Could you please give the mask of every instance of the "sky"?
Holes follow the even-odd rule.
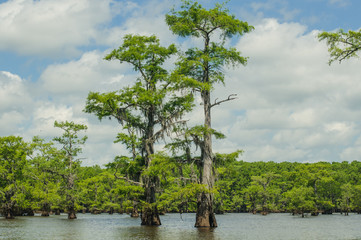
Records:
[[[247,161],[304,162],[361,160],[361,59],[355,58],[328,66],[329,56],[325,42],[319,42],[316,35],[322,31],[356,30],[360,28],[360,0],[232,0],[225,6],[239,19],[255,27],[254,31],[232,40],[229,44],[237,48],[243,56],[249,57],[247,65],[224,69],[226,85],[216,85],[211,99],[222,99],[231,94],[237,94],[237,99],[212,108],[212,127],[226,134],[227,138],[213,143],[214,152],[228,153],[238,150],[244,150],[241,160]],[[195,42],[191,39],[182,39],[172,34],[164,21],[165,14],[174,7],[179,7],[180,1],[160,0],[137,1],[105,0],[14,0],[0,1],[0,136],[17,135],[29,142],[35,135],[49,140],[62,134],[61,130],[53,127],[54,121],[72,121],[88,125],[86,133],[88,140],[82,153],[83,165],[103,165],[113,160],[115,156],[128,154],[123,145],[113,143],[118,132],[123,130],[115,120],[98,120],[95,116],[83,112],[87,95],[90,91],[103,92],[116,90],[132,83],[138,76],[128,65],[113,61],[103,60],[104,56],[119,46],[125,34],[156,35],[164,46],[174,43],[181,49],[185,49]],[[190,126],[201,122],[202,114],[198,96],[196,109],[186,117]],[[218,1],[202,0],[198,2],[209,9]]]

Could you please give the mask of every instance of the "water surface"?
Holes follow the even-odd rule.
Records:
[[[140,226],[140,219],[134,219],[125,214],[121,215],[117,214],[112,215],[106,214],[97,215],[85,214],[78,214],[78,219],[74,220],[68,220],[66,215],[43,217],[39,216],[29,217],[18,217],[13,220],[6,220],[0,217],[0,239],[15,240],[54,239],[54,240],[83,239],[179,239],[187,240],[188,239],[264,239],[333,239],[348,239],[352,240],[361,239],[361,215],[353,214],[346,216],[338,214],[302,218],[298,216],[293,216],[289,214],[270,214],[266,216],[248,214],[244,213],[238,214],[231,214],[217,215],[218,228],[212,229],[200,229],[194,228],[195,214],[167,214],[161,217],[162,225],[158,227],[152,227]]]

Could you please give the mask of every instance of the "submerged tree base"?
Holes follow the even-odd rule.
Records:
[[[129,215],[133,218],[138,218],[139,216],[138,210],[135,208],[133,208],[132,213]]]
[[[147,207],[149,208],[145,208],[141,216],[141,221],[142,219],[141,225],[150,226],[157,226],[161,225],[161,223],[158,211],[156,206],[152,207],[154,208]]]
[[[49,212],[50,211],[42,211],[41,216],[48,217],[50,215]]]
[[[14,219],[15,218],[13,214],[10,212],[9,212],[5,214],[5,219]]]
[[[200,228],[206,227],[210,228],[214,228],[217,227],[217,223],[213,209],[212,204],[210,200],[210,195],[205,193],[202,193],[200,198],[198,201],[197,205],[198,205],[197,209],[195,227]]]
[[[68,219],[77,219],[75,212],[76,211],[70,211],[68,214]]]

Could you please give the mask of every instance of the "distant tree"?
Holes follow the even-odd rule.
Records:
[[[355,31],[350,30],[347,32],[341,29],[337,32],[323,32],[318,35],[318,39],[321,41],[325,40],[329,48],[328,49],[330,56],[329,64],[335,61],[339,61],[340,63],[344,60],[353,57],[358,57],[357,53],[361,50],[361,30]]]
[[[340,204],[341,211],[346,215],[348,215],[351,210],[351,201],[353,197],[353,188],[351,184],[349,183],[348,183],[341,186],[341,196],[339,200]]]
[[[76,219],[76,213],[78,200],[77,179],[77,175],[79,172],[80,163],[80,159],[76,158],[78,154],[82,152],[81,146],[84,145],[87,139],[87,135],[79,139],[78,133],[87,129],[87,126],[82,124],[77,124],[73,122],[59,122],[55,121],[54,126],[63,130],[64,131],[63,135],[59,137],[55,137],[54,140],[60,144],[62,148],[63,160],[63,169],[60,173],[64,180],[64,184],[63,188],[65,193],[65,206],[68,212],[68,219]]]
[[[23,141],[21,137],[8,136],[6,137],[0,137],[0,205],[0,209],[3,215],[7,219],[11,219],[15,217],[17,210],[23,208],[26,200],[26,186],[24,186],[26,183],[25,170],[27,163],[27,157],[29,150],[28,144]]]
[[[287,208],[287,209],[295,214],[300,214],[303,218],[305,215],[303,214],[313,212],[317,210],[315,201],[314,192],[312,187],[308,187],[302,186],[300,187],[295,187],[288,191],[284,193],[284,200],[286,204]]]
[[[361,185],[356,185],[354,186],[353,187],[353,191],[352,193],[353,197],[352,202],[353,210],[357,212],[359,214],[361,214]]]
[[[193,87],[194,90],[200,93],[204,110],[204,124],[200,126],[196,126],[196,131],[192,134],[201,151],[201,183],[207,186],[208,191],[203,193],[199,196],[195,227],[217,227],[213,204],[214,197],[211,191],[214,185],[214,179],[213,170],[214,158],[212,150],[212,134],[217,133],[211,127],[211,108],[227,101],[235,99],[235,95],[231,95],[227,98],[223,100],[216,100],[211,103],[211,93],[214,88],[216,83],[224,83],[224,74],[221,69],[226,65],[246,64],[247,58],[241,57],[239,52],[234,48],[226,48],[225,43],[226,40],[238,35],[242,35],[254,29],[247,22],[243,22],[239,20],[220,4],[218,4],[212,9],[208,10],[202,7],[198,2],[188,1],[184,0],[180,10],[172,10],[170,14],[166,15],[166,22],[173,33],[182,37],[191,37],[200,38],[203,42],[202,50],[196,47],[188,49],[179,64],[179,72],[195,80]],[[218,35],[219,41],[214,40]]]
[[[100,120],[104,118],[115,118],[122,126],[125,131],[119,134],[117,138],[117,142],[121,142],[128,148],[132,155],[129,159],[135,161],[140,158],[143,162],[142,165],[144,169],[151,167],[152,157],[155,152],[154,144],[177,131],[186,122],[180,118],[187,112],[190,111],[193,105],[193,96],[190,91],[184,90],[185,86],[181,75],[174,73],[170,74],[163,64],[178,52],[174,44],[167,47],[162,47],[159,42],[158,38],[154,36],[146,37],[147,36],[126,35],[123,40],[123,44],[105,57],[106,60],[118,60],[122,63],[127,63],[131,65],[135,71],[140,74],[131,86],[125,87],[117,91],[106,93],[98,93],[92,92],[88,95],[85,112],[94,113]],[[159,182],[158,176],[153,176],[142,174],[142,183],[145,193],[145,200],[146,204],[143,210],[142,217],[142,225],[161,225],[157,207],[156,198],[156,189]]]
[[[62,167],[62,153],[56,148],[52,142],[45,142],[45,140],[38,137],[34,137],[31,143],[32,153],[29,157],[29,162],[27,170],[25,174],[31,186],[32,204],[32,209],[42,211],[41,216],[48,216],[51,210],[60,211],[61,196],[59,193],[61,178],[59,174]]]

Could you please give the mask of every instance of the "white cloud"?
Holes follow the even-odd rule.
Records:
[[[90,91],[94,91],[100,88],[105,88],[110,89],[116,85],[122,80],[126,82],[127,80],[122,73],[130,70],[126,64],[121,65],[116,61],[111,61],[109,62],[103,59],[106,53],[95,51],[84,53],[79,60],[74,60],[66,63],[49,65],[44,71],[40,77],[41,86],[50,94],[54,95],[72,95],[72,96],[81,94],[81,98]]]
[[[29,101],[29,96],[26,91],[26,86],[24,85],[24,81],[17,75],[4,71],[0,71],[0,110],[2,111],[12,109],[24,108],[23,104],[24,104]]]
[[[85,0],[79,0],[75,1],[71,0],[56,1],[46,0],[35,1],[21,0],[14,0],[0,4],[0,42],[0,50],[11,50],[21,54],[39,55],[55,57],[64,56],[73,56],[80,53],[76,47],[87,45],[96,39],[97,35],[100,34],[99,27],[102,24],[108,23],[112,17],[109,1]]]
[[[25,122],[29,120],[29,114],[32,110],[32,100],[27,90],[26,86],[26,82],[17,75],[4,71],[0,71],[0,135],[3,136],[3,135],[18,134],[22,129],[21,125]]]

